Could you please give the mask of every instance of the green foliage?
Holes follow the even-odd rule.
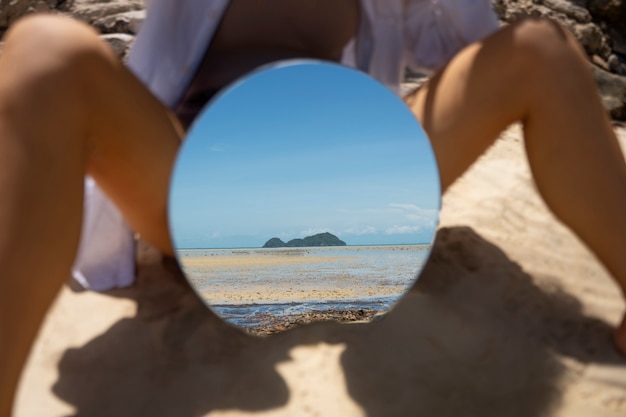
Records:
[[[264,248],[287,247],[309,247],[332,246],[346,246],[346,243],[331,233],[326,232],[306,237],[303,239],[293,239],[285,243],[280,238],[273,238],[267,241],[263,247]]]
[[[264,244],[263,248],[270,248],[285,247],[286,244],[281,239],[274,237],[269,240]]]

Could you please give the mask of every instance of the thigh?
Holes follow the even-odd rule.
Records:
[[[103,81],[93,80],[94,88],[86,100],[93,105],[92,113],[94,132],[88,143],[87,164],[88,173],[94,177],[100,186],[119,207],[133,229],[164,252],[172,253],[167,224],[167,201],[170,178],[175,158],[184,132],[176,116],[168,109],[126,68],[115,60],[102,73]]]
[[[160,249],[171,252],[167,228],[167,196],[170,172],[183,133],[178,121],[119,60],[105,42],[88,26],[70,19],[53,16],[39,16],[21,20],[9,31],[1,59],[0,88],[3,94],[3,104],[10,107],[16,115],[12,120],[10,128],[20,139],[20,143],[46,152],[32,152],[30,166],[37,166],[36,158],[45,154],[46,165],[56,165],[48,171],[55,174],[63,170],[91,174],[99,185],[121,210],[132,227]],[[62,184],[70,182],[58,180],[57,195],[61,196],[66,193]],[[38,183],[42,184],[52,177],[44,177]]]
[[[86,173],[93,175],[101,186],[121,209],[133,228],[162,250],[171,252],[166,213],[169,177],[181,134],[175,119],[123,65],[91,28],[75,21],[57,16],[38,16],[23,19],[8,30],[0,59],[0,194],[3,198],[0,208],[0,340],[11,340],[0,345],[0,415],[9,415],[15,385],[40,322],[62,283],[66,280],[78,243],[81,225],[83,180]]]
[[[421,122],[431,141],[438,161],[443,189],[447,187],[470,166],[473,162],[509,124],[524,119],[533,95],[536,95],[534,80],[543,56],[552,53],[551,49],[557,49],[570,40],[559,27],[549,21],[532,19],[520,22],[502,29],[479,43],[472,44],[460,52],[422,87],[404,99]]]
[[[111,85],[93,91],[94,111],[94,125],[98,127],[89,144],[90,148],[87,157],[88,173],[94,177],[100,186],[119,207],[131,226],[145,238],[164,252],[172,253],[171,245],[167,228],[167,201],[170,178],[175,158],[184,132],[175,115],[166,108],[124,67],[114,67]]]

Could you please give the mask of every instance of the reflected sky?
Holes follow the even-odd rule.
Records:
[[[170,225],[177,249],[206,248],[261,247],[269,238],[278,237],[285,241],[324,232],[333,233],[350,245],[410,244],[431,242],[437,222],[440,203],[439,179],[432,150],[421,127],[399,98],[371,78],[354,70],[332,64],[301,61],[259,70],[225,90],[212,101],[192,127],[179,155],[170,189]]]

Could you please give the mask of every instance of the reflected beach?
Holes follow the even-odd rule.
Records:
[[[283,62],[257,70],[219,93],[193,124],[177,158],[169,198],[169,222],[178,260],[196,293],[222,318],[245,329],[280,329],[319,320],[368,321],[387,312],[414,283],[426,262],[437,225],[441,198],[438,172],[432,148],[418,121],[402,101],[382,85],[362,73],[335,64],[298,60]]]
[[[198,294],[222,316],[235,324],[245,327],[257,326],[268,314],[286,318],[311,312],[359,310],[369,311],[373,314],[379,314],[387,310],[412,284],[416,278],[416,271],[421,271],[430,251],[430,245],[383,245],[379,246],[359,246],[284,248],[198,249],[177,251],[177,256]]]

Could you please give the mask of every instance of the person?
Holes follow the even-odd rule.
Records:
[[[140,78],[126,68],[88,26],[61,16],[34,16],[21,19],[7,32],[0,62],[0,192],[3,196],[0,214],[0,416],[9,416],[16,382],[42,319],[72,266],[80,243],[85,174],[91,176],[133,229],[165,254],[174,254],[167,226],[167,195],[170,172],[186,126],[212,94],[236,78],[267,62],[299,56],[341,62],[351,41],[362,32],[397,43],[409,36],[418,49],[422,32],[409,26],[398,29],[390,15],[403,19],[413,5],[418,13],[424,1],[346,0],[329,5],[319,0],[248,2],[243,0],[187,1],[153,0],[142,33],[163,23],[161,19],[178,18],[177,33],[163,32],[160,37],[175,39],[168,48],[140,34],[136,42],[170,50],[170,60],[146,59]],[[538,189],[550,209],[590,247],[626,294],[626,165],[581,48],[567,31],[549,20],[532,18],[498,29],[490,26],[482,38],[441,54],[443,61],[429,81],[403,99],[425,128],[434,148],[444,192],[508,125],[522,121],[527,154]],[[383,82],[394,82],[406,51],[376,47],[376,43],[359,42],[353,65],[376,72],[380,66]],[[626,355],[626,321],[615,332],[615,344]],[[176,48],[188,41],[193,50],[204,49],[199,59]],[[203,34],[198,37],[185,19],[195,20]],[[168,87],[154,94],[147,86],[162,83]],[[156,13],[157,9],[175,5],[177,13]],[[363,17],[378,13],[390,13],[377,21]]]

